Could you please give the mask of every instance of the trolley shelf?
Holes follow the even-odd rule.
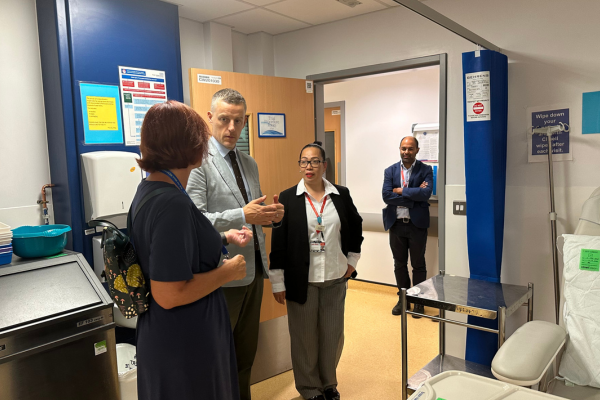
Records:
[[[414,304],[422,304],[429,307],[490,319],[496,319],[499,307],[505,307],[507,317],[513,313],[529,299],[531,292],[527,286],[523,286],[491,282],[450,275],[437,275],[416,286],[420,292],[412,295],[410,289],[407,293],[407,300]]]
[[[505,328],[506,318],[515,312],[520,307],[527,306],[527,321],[531,321],[533,317],[533,283],[523,286],[491,282],[449,275],[445,275],[443,270],[440,274],[433,277],[408,290],[401,288],[402,370],[402,399],[406,400],[409,394],[415,391],[422,382],[445,371],[456,370],[493,378],[490,367],[465,360],[445,354],[445,324],[451,324],[498,334],[498,349],[505,342]],[[439,316],[432,316],[418,313],[420,317],[431,319],[440,322],[439,333],[439,355],[416,374],[409,379],[407,375],[408,366],[407,343],[407,315],[416,313],[405,309],[409,302],[439,309]],[[470,321],[468,323],[446,318],[446,311],[454,312],[498,321],[498,329],[480,326]]]

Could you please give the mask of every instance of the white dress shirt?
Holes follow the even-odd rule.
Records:
[[[215,139],[212,135],[210,139],[211,140],[219,152],[226,162],[230,171],[231,171],[233,177],[235,180],[235,175],[229,154],[230,150],[228,149]],[[237,148],[234,149],[244,184],[249,200],[253,199],[252,198],[251,192],[244,173],[243,168],[240,161],[239,152]],[[244,223],[246,223],[245,216],[243,209],[241,207]]]
[[[402,187],[405,187],[404,183],[406,182],[406,187],[408,187],[408,183],[414,167],[414,162],[408,169],[404,166],[403,162],[400,162],[401,167],[400,172],[400,180]],[[406,207],[401,206],[397,206],[397,219],[406,218],[410,218],[409,209]],[[402,172],[404,172],[404,180],[402,180]]]
[[[320,234],[316,234],[317,217],[312,207],[306,198],[305,193],[309,195],[317,212],[320,212],[323,202],[327,198],[322,216],[322,223],[325,227],[324,235],[325,247],[325,252],[310,252],[309,282],[323,282],[338,279],[346,275],[348,264],[355,268],[360,257],[360,253],[349,252],[347,258],[343,253],[341,247],[341,223],[335,206],[331,200],[330,194],[340,195],[338,191],[330,182],[323,178],[325,186],[325,194],[319,203],[309,194],[305,187],[303,178],[297,186],[297,195],[303,195],[305,200],[308,228],[308,241],[320,240]],[[280,269],[269,270],[269,275],[273,289],[273,293],[281,292],[286,290],[284,280],[284,271]]]

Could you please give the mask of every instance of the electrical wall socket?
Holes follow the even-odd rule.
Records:
[[[453,214],[456,215],[465,215],[466,217],[466,201],[454,201],[453,204]]]

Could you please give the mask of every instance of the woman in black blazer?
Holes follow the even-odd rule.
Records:
[[[288,319],[291,339],[292,361],[297,391],[306,399],[317,400],[338,400],[336,369],[343,348],[344,306],[348,278],[356,276],[356,265],[360,256],[362,238],[362,219],[358,213],[347,188],[332,184],[323,178],[327,167],[325,152],[318,141],[304,147],[300,154],[299,166],[302,179],[299,184],[281,192],[279,199],[286,211],[280,227],[273,231],[270,259],[270,276],[275,300],[284,305],[287,298]]]

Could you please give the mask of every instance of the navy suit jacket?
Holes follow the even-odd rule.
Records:
[[[416,160],[409,180],[408,187],[403,189],[402,196],[393,192],[394,188],[401,187],[400,168],[401,162],[394,164],[386,169],[384,173],[384,180],[382,192],[383,201],[388,205],[383,210],[383,217],[384,227],[386,231],[390,229],[397,219],[397,206],[403,206],[409,209],[410,218],[414,225],[420,228],[428,228],[430,223],[429,216],[429,205],[428,201],[432,193],[433,187],[433,171],[432,167]],[[427,188],[419,188],[424,181],[428,182]]]

